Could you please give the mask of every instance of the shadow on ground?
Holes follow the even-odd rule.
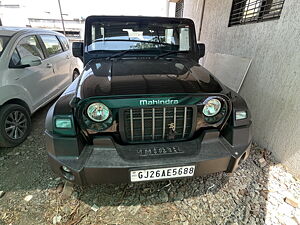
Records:
[[[229,176],[224,173],[218,173],[194,179],[190,179],[166,181],[117,185],[99,185],[82,187],[76,186],[80,201],[84,202],[89,207],[98,206],[101,211],[109,209],[110,215],[102,214],[95,222],[102,219],[108,223],[144,224],[159,224],[163,221],[172,223],[175,222],[181,223],[187,221],[191,224],[231,224],[235,222],[239,224],[264,224],[266,215],[266,204],[268,193],[268,176],[269,166],[276,164],[271,162],[265,165],[260,164],[258,159],[263,159],[268,157],[266,151],[253,148],[249,159],[243,163],[239,169],[233,174]],[[129,221],[123,221],[122,218],[132,218],[136,218]],[[111,219],[112,214],[118,217]],[[151,217],[147,212],[151,211]]]
[[[45,148],[44,133],[44,123],[46,114],[51,105],[55,102],[53,101],[46,106],[34,113],[32,117],[32,128],[31,133],[27,140],[20,145],[14,148],[0,148],[0,175],[1,179],[0,184],[0,190],[7,191],[27,190],[42,189],[47,189],[49,182],[49,180],[53,175],[47,162],[47,156]]]
[[[209,224],[231,224],[235,222],[239,224],[264,224],[266,215],[266,205],[268,185],[268,177],[269,167],[275,164],[269,157],[269,152],[253,146],[249,160],[248,158],[231,177],[224,173],[219,173],[194,179],[190,179],[114,185],[75,186],[75,190],[69,199],[62,199],[61,192],[62,181],[53,174],[48,166],[44,138],[44,120],[47,112],[52,103],[35,113],[32,118],[33,130],[28,139],[20,146],[10,149],[0,149],[0,191],[4,191],[5,195],[0,200],[0,224],[12,223],[17,224],[36,224],[53,223],[52,219],[56,215],[61,216],[61,223],[82,222],[79,224]],[[33,199],[27,202],[23,199],[28,195],[32,195]],[[268,162],[265,166],[258,162],[262,158]]]

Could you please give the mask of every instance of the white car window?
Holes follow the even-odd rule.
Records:
[[[10,38],[11,37],[4,36],[0,36],[0,57],[1,55],[4,50],[4,49],[8,42]]]
[[[58,37],[62,44],[65,51],[69,49],[69,42],[68,41],[65,37],[59,36]]]
[[[23,57],[32,55],[40,57],[42,59],[44,59],[44,56],[41,47],[39,43],[34,35],[30,36],[28,36],[23,38],[17,45],[15,49],[11,58],[11,65],[15,66],[19,64],[21,59]]]
[[[17,50],[15,49],[13,53],[11,58],[10,63],[11,66],[15,66],[19,65],[21,59],[19,54]]]
[[[51,56],[57,54],[61,52],[63,52],[61,45],[59,41],[56,36],[52,35],[40,35],[41,38],[44,43],[49,56]]]

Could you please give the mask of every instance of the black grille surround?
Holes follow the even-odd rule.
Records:
[[[148,143],[165,142],[186,140],[192,137],[195,131],[197,115],[197,107],[194,105],[175,105],[170,106],[152,106],[132,108],[122,108],[119,112],[119,128],[121,136],[123,142],[130,144],[139,143]]]

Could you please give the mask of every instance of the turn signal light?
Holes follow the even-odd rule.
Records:
[[[236,111],[235,115],[236,114],[235,116],[236,120],[240,120],[248,118],[247,117],[247,112],[245,111]]]
[[[67,129],[72,128],[72,123],[71,119],[67,118],[59,118],[55,120],[55,124],[56,128]]]

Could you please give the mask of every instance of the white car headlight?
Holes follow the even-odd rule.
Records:
[[[204,105],[203,110],[203,114],[208,117],[210,117],[214,116],[218,114],[220,110],[222,105],[220,101],[218,99],[214,98],[215,99],[211,99]]]
[[[90,119],[96,122],[102,122],[108,119],[110,115],[110,111],[108,107],[105,105],[101,103],[92,103],[87,109],[87,114]]]

